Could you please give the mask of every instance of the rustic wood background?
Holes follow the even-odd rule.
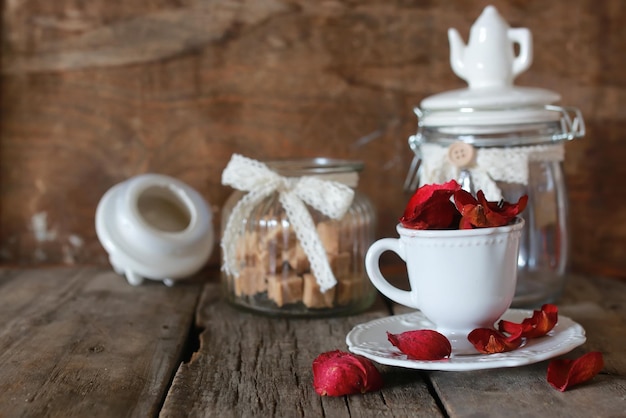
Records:
[[[379,213],[379,236],[390,235],[407,198],[401,187],[412,156],[406,142],[417,126],[411,109],[427,96],[465,85],[449,70],[447,28],[457,27],[466,41],[472,23],[487,4],[494,4],[511,25],[531,28],[534,36],[534,65],[517,80],[517,84],[552,89],[562,94],[562,104],[580,107],[589,130],[585,139],[567,144],[565,168],[571,201],[572,265],[573,271],[626,278],[626,198],[623,192],[626,175],[626,70],[626,3],[620,0],[549,2],[541,0],[478,1],[378,0],[130,0],[125,2],[58,0],[3,0],[2,7],[0,174],[0,260],[6,265],[107,264],[106,256],[94,232],[94,212],[101,195],[113,185],[141,172],[159,172],[180,178],[199,190],[215,209],[216,229],[220,208],[232,190],[220,185],[220,174],[234,151],[256,159],[323,156],[364,160],[366,167],[359,187],[374,201]],[[211,263],[218,263],[217,251]]]

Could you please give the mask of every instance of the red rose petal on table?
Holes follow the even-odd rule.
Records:
[[[387,336],[390,343],[396,347],[410,358],[416,360],[440,360],[450,356],[452,350],[450,342],[445,336],[434,330],[417,330],[413,331],[409,331],[399,334],[394,334],[387,332]]]
[[[315,391],[320,395],[325,396],[341,396],[379,390],[383,384],[382,377],[372,362],[364,357],[338,350],[322,353],[314,360],[312,365]]]
[[[502,333],[494,329],[486,328],[479,328],[474,330],[468,335],[468,339],[480,353],[487,354],[491,354],[511,351],[516,349],[522,344],[522,338],[511,339]]]
[[[527,318],[522,321],[522,323],[516,323],[504,320],[499,321],[498,325],[500,332],[505,332],[516,338],[516,337],[533,338],[541,337],[545,335],[554,328],[558,321],[558,309],[556,305],[550,304],[544,304],[541,308],[541,310],[535,310],[531,318]]]
[[[458,220],[460,216],[454,205],[450,199],[456,190],[460,190],[460,186],[456,181],[452,180],[443,184],[437,184],[425,185],[417,189],[410,199],[400,220],[400,222],[404,227],[414,229],[447,229],[456,227]]]
[[[590,380],[600,372],[604,366],[603,354],[599,352],[590,352],[574,360],[562,359],[553,360],[549,363],[547,373],[547,381],[554,387],[562,392],[573,386]]]

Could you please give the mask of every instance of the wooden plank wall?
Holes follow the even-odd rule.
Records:
[[[394,235],[394,225],[406,201],[402,185],[411,157],[406,141],[417,125],[411,108],[431,94],[465,86],[448,67],[447,28],[456,27],[466,40],[472,23],[489,2],[476,0],[452,2],[412,0],[130,0],[125,2],[57,0],[3,0],[1,9],[0,260],[6,264],[33,265],[70,264],[106,264],[106,256],[94,233],[94,212],[101,195],[114,184],[142,172],[157,172],[175,176],[197,188],[214,208],[217,222],[220,207],[232,190],[220,185],[220,174],[234,151],[258,159],[323,156],[364,160],[366,167],[361,178],[361,190],[369,195],[379,210],[378,236]],[[571,202],[572,268],[578,272],[626,277],[626,198],[622,192],[626,175],[626,109],[626,30],[626,4],[620,0],[592,1],[497,0],[492,2],[511,25],[529,27],[534,35],[534,64],[516,83],[552,89],[562,94],[562,104],[580,107],[589,129],[585,139],[567,144],[565,168]]]

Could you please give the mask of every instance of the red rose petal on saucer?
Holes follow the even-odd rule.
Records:
[[[590,352],[574,360],[564,359],[553,360],[549,363],[547,373],[547,381],[555,388],[562,392],[573,386],[590,380],[600,372],[604,366],[602,353],[598,352]]]
[[[556,305],[550,304],[544,304],[539,311],[534,311],[532,318],[528,321],[531,325],[529,331],[523,333],[526,338],[535,338],[546,335],[550,331],[552,330],[558,321],[558,309]]]
[[[558,321],[558,309],[556,305],[550,304],[544,304],[541,308],[541,310],[535,310],[532,317],[524,319],[520,324],[504,320],[499,321],[498,326],[500,331],[508,333],[514,338],[520,337],[529,338],[533,338],[542,337],[552,330]]]
[[[479,328],[474,330],[468,335],[468,339],[480,353],[487,354],[491,354],[511,351],[516,349],[522,344],[522,338],[509,339],[506,335],[494,329],[486,328]]]
[[[404,332],[400,334],[394,334],[387,332],[389,342],[410,358],[416,360],[440,360],[450,356],[452,350],[450,342],[445,336],[438,332],[433,330],[417,330]]]
[[[319,395],[326,396],[341,396],[379,390],[383,386],[383,381],[381,375],[372,362],[365,357],[345,352],[338,350],[322,353],[314,360],[312,365],[314,382],[314,388]]]

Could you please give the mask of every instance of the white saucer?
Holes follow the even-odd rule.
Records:
[[[347,334],[346,342],[350,351],[356,354],[362,355],[381,364],[424,370],[461,371],[520,366],[539,362],[568,352],[586,341],[585,332],[582,326],[567,317],[559,315],[558,322],[554,329],[543,337],[528,340],[523,346],[511,352],[492,354],[458,355],[452,354],[449,359],[430,361],[411,360],[388,342],[386,331],[395,334],[418,329],[434,329],[433,325],[420,311],[407,314],[386,317],[357,325]],[[524,319],[532,316],[533,310],[510,309],[503,315],[502,319],[519,323]]]

